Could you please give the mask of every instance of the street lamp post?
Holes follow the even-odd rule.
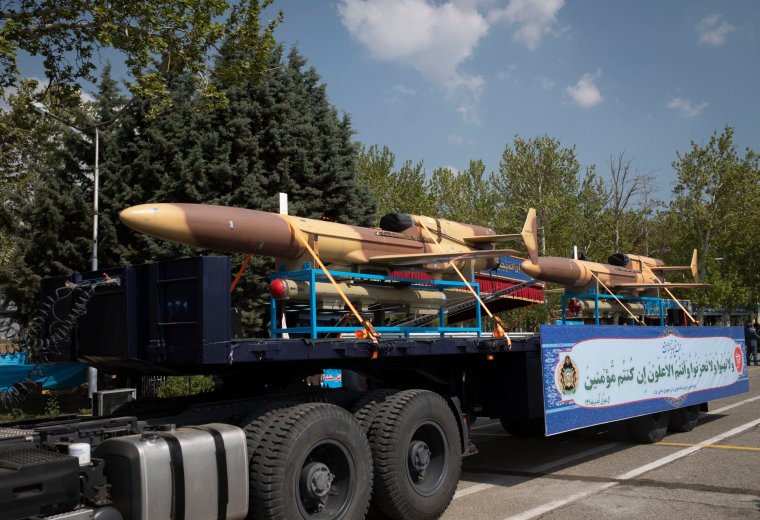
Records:
[[[94,160],[93,221],[92,260],[91,267],[94,272],[98,269],[98,245],[99,195],[99,127],[109,123],[116,119],[116,117],[110,121],[102,122],[95,122],[89,127],[95,129],[95,137],[94,141],[95,155]],[[51,117],[58,121],[78,134],[87,141],[91,140],[81,129],[74,126],[50,111],[47,106],[38,101],[34,101],[30,104],[34,110],[43,115]],[[88,366],[88,395],[91,406],[93,403],[93,395],[97,390],[97,369]]]
[[[99,211],[99,127],[95,124],[95,143],[94,178],[93,211],[93,235],[92,258],[92,270],[95,271],[98,269],[98,233]]]

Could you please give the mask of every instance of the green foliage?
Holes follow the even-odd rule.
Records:
[[[16,234],[18,223],[18,210],[30,202],[34,195],[32,187],[38,174],[56,151],[57,144],[51,139],[54,129],[49,125],[40,127],[35,125],[36,117],[27,109],[37,86],[36,80],[24,80],[19,86],[18,92],[8,98],[8,110],[0,110],[0,133],[3,137],[0,141],[0,200],[5,201],[0,207],[0,270],[12,263],[20,250],[22,237]]]
[[[15,96],[10,96],[10,110],[0,110],[0,126],[8,129],[9,140],[0,145],[0,190],[3,194],[5,203],[0,208],[0,238],[4,251],[0,258],[0,293],[17,304],[21,312],[22,319],[29,319],[37,304],[39,281],[43,277],[60,275],[88,269],[89,263],[92,209],[92,181],[88,179],[92,162],[92,144],[84,141],[81,136],[53,120],[29,113],[28,104],[32,97],[36,82],[26,82]]]
[[[506,229],[514,230],[520,228],[529,208],[533,206],[537,210],[539,250],[543,255],[568,256],[575,244],[591,255],[599,254],[599,236],[591,224],[598,217],[606,201],[606,194],[592,167],[583,170],[576,156],[574,148],[565,148],[556,140],[548,136],[538,137],[528,140],[516,136],[513,146],[506,146],[495,183],[502,203],[498,219]]]
[[[734,129],[727,126],[719,136],[716,132],[705,146],[692,142],[689,152],[677,152],[677,160],[672,164],[679,177],[669,211],[674,226],[670,231],[668,258],[688,258],[692,248],[697,246],[702,257],[700,277],[714,286],[708,291],[693,296],[700,305],[719,305],[730,309],[738,305],[754,308],[760,296],[758,286],[760,281],[757,231],[760,219],[757,209],[760,198],[760,157],[750,149],[741,156],[733,141]]]
[[[360,173],[360,183],[371,193],[377,204],[375,222],[384,215],[390,213],[406,213],[428,215],[432,213],[432,201],[426,185],[426,175],[421,161],[414,165],[411,161],[405,161],[400,169],[395,170],[395,156],[386,146],[381,149],[376,145],[361,149],[358,160],[358,166]]]
[[[23,420],[26,416],[25,412],[19,408],[14,408],[12,409],[11,409],[7,416],[9,421],[18,421]]]
[[[158,388],[157,395],[161,398],[167,398],[198,394],[213,391],[214,387],[214,382],[210,376],[171,376]]]
[[[57,395],[54,393],[50,393],[46,395],[45,400],[44,415],[49,416],[56,416],[60,414],[61,410],[59,401]]]
[[[495,188],[494,174],[485,177],[485,167],[484,162],[472,160],[469,164],[469,168],[460,172],[455,172],[447,168],[435,169],[427,187],[428,196],[433,202],[434,212],[436,216],[459,222],[473,223],[490,227],[497,227],[496,220],[499,198]]]
[[[207,253],[132,232],[120,224],[117,213],[126,206],[153,201],[200,202],[276,211],[278,191],[290,193],[290,214],[364,225],[374,224],[386,212],[407,212],[484,225],[506,233],[518,231],[530,206],[538,209],[540,248],[550,255],[568,256],[574,244],[600,262],[612,251],[642,253],[663,258],[669,264],[684,264],[695,246],[700,249],[702,277],[713,284],[709,290],[677,293],[703,305],[731,307],[753,305],[760,299],[760,261],[755,231],[760,223],[760,159],[751,149],[741,154],[733,143],[734,129],[727,127],[704,145],[693,143],[687,152],[677,152],[673,166],[679,176],[672,201],[666,208],[651,199],[646,177],[635,175],[630,159],[611,156],[608,183],[596,176],[595,166],[582,167],[573,148],[547,135],[527,139],[517,136],[506,145],[497,174],[486,172],[482,160],[473,160],[463,172],[437,167],[429,177],[421,162],[403,161],[397,168],[395,155],[386,147],[358,148],[349,116],[338,112],[330,103],[320,76],[294,48],[287,54],[273,39],[281,15],[264,24],[261,16],[272,0],[101,3],[83,0],[64,3],[11,0],[0,9],[0,87],[17,86],[0,113],[0,289],[3,300],[16,302],[27,319],[36,306],[39,279],[89,269],[92,229],[92,144],[55,121],[29,112],[29,102],[40,97],[37,81],[19,80],[15,62],[19,50],[42,56],[51,82],[43,95],[52,112],[93,138],[93,123],[100,122],[101,178],[100,264],[111,266]],[[233,296],[249,336],[265,334],[266,273],[274,269],[271,259],[255,258]],[[85,103],[75,94],[79,81],[93,81],[94,54],[106,47],[125,53],[133,97],[128,103],[105,67],[94,104]],[[547,320],[552,305],[518,310],[506,318],[509,326],[529,329]],[[236,267],[244,255],[233,256]]]
[[[210,109],[195,95],[195,78],[187,75],[177,76],[169,86],[173,109],[160,119],[151,119],[152,102],[139,99],[134,101],[115,127],[114,145],[105,149],[102,197],[102,226],[114,231],[103,238],[103,250],[110,250],[109,264],[138,263],[201,254],[220,254],[216,251],[201,251],[136,233],[119,223],[118,212],[128,206],[154,201],[209,203],[277,212],[277,192],[289,193],[290,214],[311,218],[323,218],[339,222],[368,225],[373,222],[374,202],[366,191],[358,188],[356,147],[352,140],[353,131],[348,116],[341,117],[330,104],[318,74],[294,48],[285,58],[281,47],[273,51],[269,65],[270,73],[262,80],[238,76],[238,83],[225,85],[223,92],[229,101],[227,105]],[[274,267],[271,259],[255,256],[233,294],[233,304],[240,308],[246,336],[266,334],[267,275]],[[234,270],[242,263],[244,255],[233,255]]]
[[[256,49],[256,51],[216,69],[223,78],[243,74],[261,76],[265,73],[266,55],[274,44],[273,31],[281,19],[281,14],[263,28],[260,22],[261,11],[273,1],[244,0],[234,3],[223,0],[186,0],[181,2],[162,0],[147,2],[74,0],[67,2],[33,2],[25,0],[9,0],[0,10],[0,91],[18,82],[17,56],[19,51],[42,57],[47,78],[64,93],[77,92],[80,80],[95,82],[96,57],[104,49],[114,49],[123,53],[132,81],[128,84],[134,96],[164,98],[168,92],[167,78],[178,71],[186,70],[194,76],[204,78],[197,86],[204,97],[217,101],[223,99],[210,76],[209,62],[216,47],[225,40],[228,45],[245,45],[246,50]]]

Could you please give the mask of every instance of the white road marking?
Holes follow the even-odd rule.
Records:
[[[454,496],[452,500],[454,500],[482,491],[489,489],[498,485],[502,483],[501,481],[497,482],[495,481],[492,483],[483,483],[479,484],[457,491]],[[504,481],[508,477],[503,477]]]
[[[619,481],[629,480],[686,456],[702,449],[704,446],[693,446],[634,469],[617,477],[616,481],[594,486],[581,492],[560,500],[556,500],[516,515],[510,516],[504,520],[528,520],[582,499],[593,494],[604,491],[619,484]],[[700,445],[716,444],[727,438],[738,434],[760,424],[760,419],[756,419],[700,443]]]
[[[689,447],[670,455],[625,473],[616,478],[620,480],[628,480],[640,476],[640,475],[669,463],[703,449],[704,445],[716,444],[727,438],[731,437],[760,424],[760,419],[755,420],[718,435],[705,441],[699,443],[700,445]]]
[[[751,398],[746,399],[733,404],[722,407],[715,410],[710,410],[707,415],[719,414],[739,406],[750,403],[755,401],[760,400],[760,396],[756,396]]]
[[[536,473],[546,473],[581,459],[593,456],[603,452],[608,451],[620,445],[622,443],[607,443],[572,455],[557,459],[545,464],[531,468],[528,471]],[[475,485],[456,492],[454,496],[453,500],[495,487],[496,486],[502,485],[515,478],[514,476],[495,476],[488,482]]]
[[[584,491],[561,500],[556,500],[518,515],[510,517],[505,520],[526,520],[532,518],[615,486],[619,482],[611,482],[591,487]],[[620,445],[620,443],[609,443],[549,463],[532,468],[531,472],[540,473],[545,473],[583,458],[592,456],[609,450]],[[693,446],[649,464],[640,467],[618,477],[619,480],[628,480],[697,451],[705,446]],[[503,476],[494,478],[491,482],[477,484],[456,492],[452,500],[454,500],[504,484],[512,477]],[[724,439],[737,434],[760,423],[760,419],[729,431],[699,444],[705,445],[716,444]],[[739,406],[760,400],[760,396],[756,396],[708,412],[708,414],[719,414]],[[499,425],[498,420],[472,427],[471,431]]]
[[[617,485],[617,482],[607,482],[609,483],[595,485],[583,491],[570,496],[564,499],[556,500],[517,515],[509,517],[505,520],[528,520],[549,512],[589,496],[606,490]]]

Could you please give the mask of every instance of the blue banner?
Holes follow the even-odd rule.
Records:
[[[42,364],[33,364],[29,363],[27,352],[18,352],[13,354],[0,355],[0,391],[11,391],[14,384],[28,382],[40,383],[42,388],[48,390],[58,390],[74,388],[87,382],[87,365],[76,363],[65,363],[48,365]]]
[[[595,425],[702,403],[749,390],[748,373],[745,361],[744,333],[742,327],[653,327],[631,326],[581,326],[543,325],[541,329],[544,400],[546,433],[551,435]]]

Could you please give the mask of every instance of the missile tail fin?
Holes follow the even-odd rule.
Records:
[[[696,247],[693,252],[692,260],[691,261],[690,268],[693,279],[695,283],[698,283],[698,274],[697,257],[698,255]]]
[[[530,208],[527,215],[521,234],[523,240],[525,244],[530,259],[535,265],[538,261],[537,234],[537,229],[536,212],[535,208]]]

